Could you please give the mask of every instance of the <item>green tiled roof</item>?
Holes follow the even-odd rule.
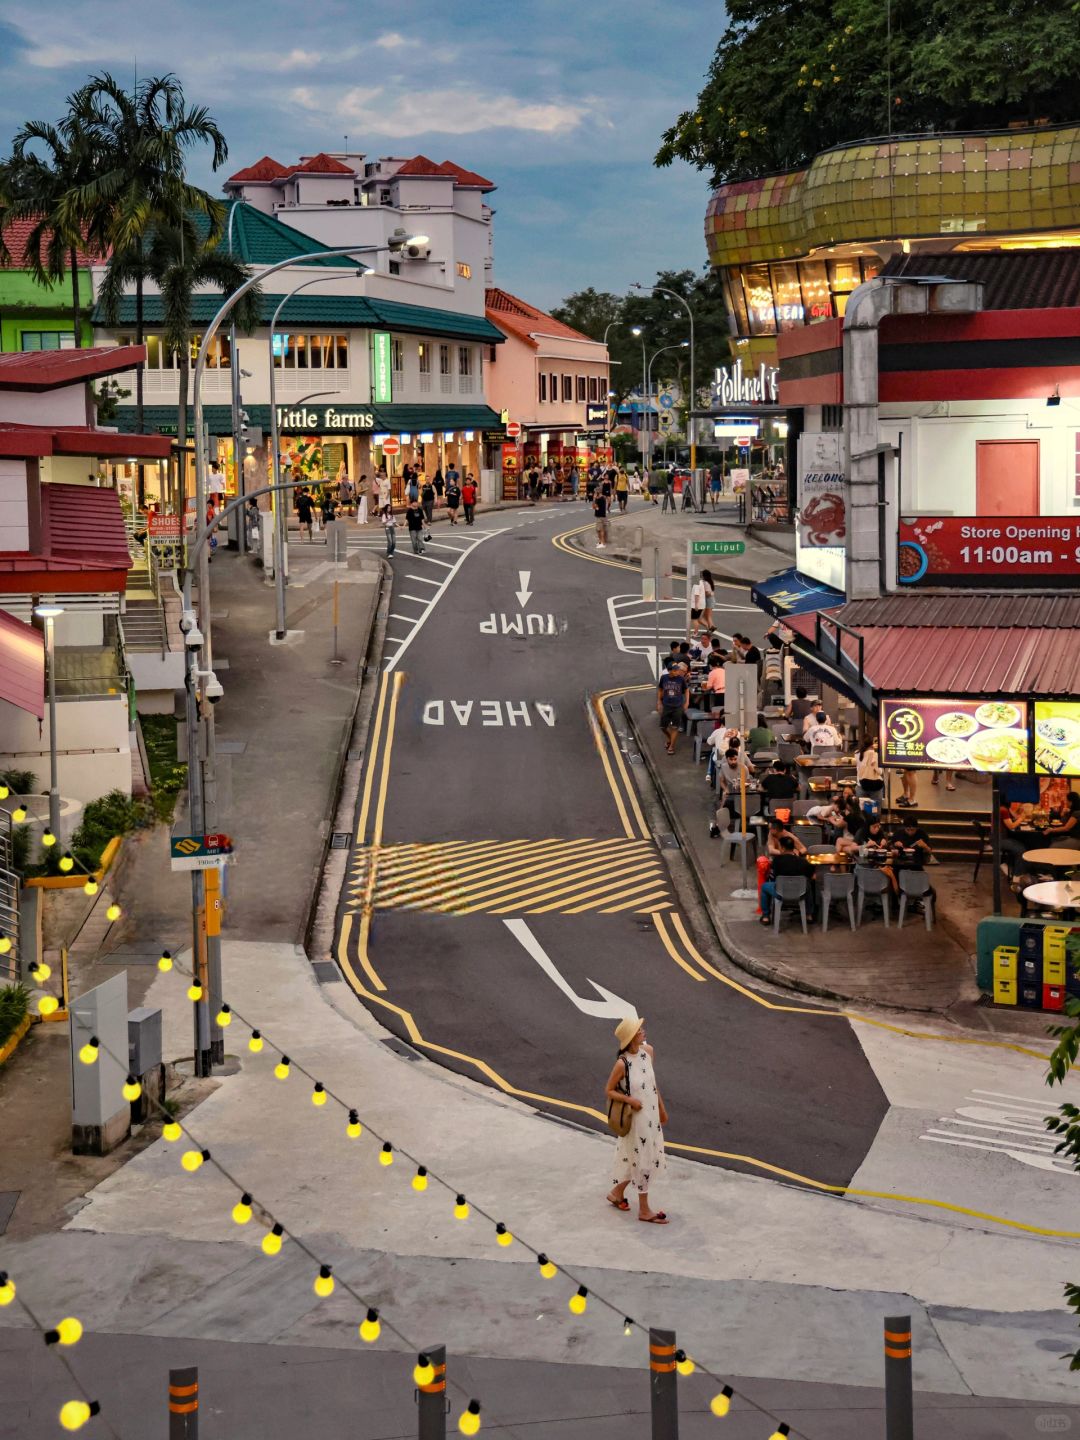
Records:
[[[235,209],[232,236],[232,250],[238,259],[255,267],[272,265],[296,255],[316,255],[330,247],[243,202],[234,201],[230,203]],[[355,269],[358,261],[349,257],[329,257],[310,263],[314,267]],[[204,231],[209,229],[207,218],[200,215],[195,221]],[[223,248],[227,245],[228,221],[226,217],[221,243]]]
[[[502,343],[506,337],[485,318],[431,308],[373,299],[361,296],[300,294],[285,306],[278,329],[295,329],[309,324],[327,329],[379,329],[488,343]],[[192,323],[196,326],[208,324],[220,307],[223,298],[215,294],[195,294],[192,305]],[[162,297],[152,294],[144,296],[144,325],[150,329],[163,323]],[[121,300],[117,328],[132,328],[135,323],[135,296],[125,294]],[[263,294],[259,320],[268,327],[283,296],[279,294]],[[94,324],[104,324],[99,305],[92,316]]]
[[[423,431],[502,430],[499,414],[486,405],[395,404],[374,406],[357,403],[355,408],[372,412],[376,422],[373,431],[354,432],[360,434],[414,433]],[[176,434],[177,410],[176,405],[145,405],[143,431]],[[231,410],[228,405],[212,404],[204,407],[204,420],[213,436],[231,435]],[[245,404],[250,424],[268,435],[270,428],[270,410],[268,405]],[[121,433],[132,433],[136,430],[134,406],[124,405],[117,410],[116,424]],[[188,430],[192,434],[193,410],[188,404]],[[288,409],[291,402],[285,400],[279,408]],[[329,403],[324,397],[319,404]]]

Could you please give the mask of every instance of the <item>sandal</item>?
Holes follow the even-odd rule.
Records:
[[[630,1208],[629,1202],[624,1198],[620,1200],[615,1200],[610,1194],[605,1197],[610,1205],[621,1211],[628,1211]]]
[[[650,1223],[664,1225],[669,1223],[666,1213],[661,1211],[654,1214],[652,1216],[646,1217],[639,1215],[638,1219],[643,1223]]]

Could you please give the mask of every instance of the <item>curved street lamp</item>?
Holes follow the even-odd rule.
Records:
[[[651,376],[652,364],[658,356],[669,351],[688,347],[689,343],[687,340],[674,344],[662,347],[654,351],[648,362],[647,371],[647,394],[651,394]],[[651,424],[650,426],[650,450],[651,448]]]
[[[687,419],[690,442],[690,468],[693,475],[696,469],[696,428],[692,417],[692,413],[696,399],[695,361],[696,357],[694,318],[693,311],[684,297],[666,287],[658,286],[643,287],[639,282],[633,282],[631,288],[656,294],[663,294],[679,302],[687,312],[690,325],[690,395],[687,410]],[[702,509],[704,508],[702,496]]]

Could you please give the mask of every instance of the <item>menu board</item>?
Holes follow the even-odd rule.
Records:
[[[1027,773],[1029,749],[1028,707],[1025,701],[998,701],[975,698],[940,700],[886,698],[881,701],[880,754],[882,765],[904,768],[928,767],[1019,774]]]
[[[1080,703],[1054,700],[1034,702],[1034,741],[1036,773],[1042,775],[1080,775]]]

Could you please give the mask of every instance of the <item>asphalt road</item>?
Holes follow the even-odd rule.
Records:
[[[649,681],[644,658],[618,650],[607,599],[635,592],[636,575],[563,552],[550,539],[588,518],[583,508],[566,506],[540,518],[535,512],[491,514],[469,532],[440,527],[426,559],[397,551],[392,624],[357,815],[355,859],[341,902],[339,956],[348,979],[383,1024],[457,1071],[484,1079],[566,1119],[602,1125],[602,1087],[615,1053],[612,1031],[619,1014],[634,1008],[645,1017],[669,1114],[668,1144],[704,1159],[760,1173],[776,1170],[834,1185],[847,1185],[865,1157],[886,1111],[886,1099],[847,1021],[764,1009],[709,976],[605,714],[589,697]],[[765,619],[741,612],[725,627],[761,634]],[[437,603],[420,603],[425,575],[442,588]],[[722,599],[746,606],[746,591],[730,589]],[[413,610],[397,596],[417,595]]]

